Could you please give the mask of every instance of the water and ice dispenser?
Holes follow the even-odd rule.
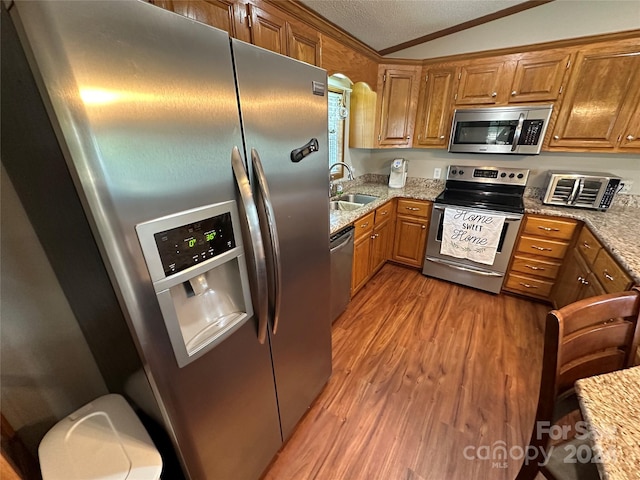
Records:
[[[137,225],[136,229],[178,365],[183,367],[214,347],[251,317],[253,312],[237,208],[234,200],[171,215]]]

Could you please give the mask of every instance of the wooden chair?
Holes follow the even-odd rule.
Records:
[[[551,439],[549,425],[554,425],[568,413],[580,409],[572,386],[576,380],[621,369],[632,366],[640,338],[639,316],[640,312],[640,288],[636,288],[630,291],[587,298],[553,311],[547,315],[544,342],[543,362],[539,396],[535,422],[528,449],[529,454],[534,458],[523,464],[515,480],[533,480],[539,473],[552,480],[578,479],[582,480],[599,479],[595,463],[568,463],[564,461],[567,456],[565,448],[549,448]],[[542,452],[556,452],[545,466],[539,465],[545,461]],[[581,442],[589,444],[589,440],[570,439],[576,449]]]

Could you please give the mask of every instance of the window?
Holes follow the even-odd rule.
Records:
[[[339,162],[345,162],[345,152],[347,128],[348,108],[348,97],[351,83],[349,79],[337,73],[336,75],[329,77],[328,108],[328,131],[329,165]],[[338,179],[343,177],[345,172],[343,166],[337,166],[332,169],[331,174],[331,179]]]

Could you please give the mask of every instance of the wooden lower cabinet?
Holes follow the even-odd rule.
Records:
[[[355,295],[384,264],[390,257],[393,235],[394,224],[393,220],[394,202],[390,201],[353,223],[355,227],[354,253],[352,273],[351,296]]]
[[[415,267],[421,267],[424,262],[424,255],[426,246],[429,222],[431,211],[431,202],[417,200],[399,199],[397,206],[395,233],[393,246],[392,261]]]
[[[577,220],[529,214],[525,216],[524,222],[503,288],[505,290],[535,298],[547,300],[551,293],[566,253],[569,248],[578,224]]]
[[[550,296],[552,303],[557,309],[581,299],[603,294],[619,292],[629,289],[633,284],[631,277],[622,269],[586,226],[583,226],[575,245],[565,261],[561,272]]]

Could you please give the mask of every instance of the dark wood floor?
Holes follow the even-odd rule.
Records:
[[[486,449],[493,453],[499,445],[510,447],[525,445],[533,422],[541,357],[542,337],[541,324],[549,307],[505,295],[496,296],[422,276],[419,272],[387,264],[352,301],[348,309],[333,325],[333,374],[326,387],[264,476],[268,480],[513,480],[519,468],[517,460],[498,465],[495,460],[467,460]]]

